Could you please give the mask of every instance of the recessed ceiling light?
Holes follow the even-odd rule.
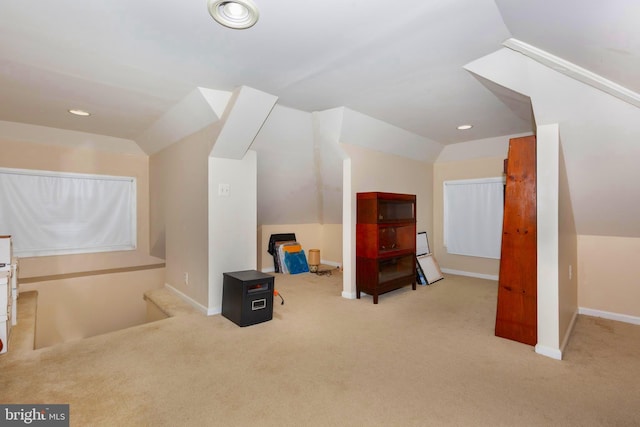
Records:
[[[89,116],[92,115],[88,112],[83,110],[77,109],[71,109],[67,111],[70,113],[79,116]]]
[[[249,28],[255,24],[259,17],[259,12],[257,7],[252,0],[208,0],[208,9],[211,16],[219,23],[224,26],[235,29],[244,29]]]
[[[467,130],[472,128],[473,126],[474,125],[465,124],[467,125],[463,125],[457,126],[458,131],[459,130]]]

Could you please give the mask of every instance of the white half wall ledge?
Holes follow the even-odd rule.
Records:
[[[222,128],[214,144],[210,154],[211,157],[223,158],[235,160],[241,160],[251,145],[277,102],[278,97],[246,86],[236,89],[233,93],[222,118]]]
[[[231,96],[231,92],[214,90],[198,87],[188,94],[180,101],[167,111],[136,139],[137,144],[149,155],[156,153],[192,134],[220,120]]]

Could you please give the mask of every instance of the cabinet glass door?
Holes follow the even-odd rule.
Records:
[[[378,202],[378,221],[396,221],[415,220],[415,207],[413,202],[394,200],[386,200],[380,199]]]
[[[414,254],[382,260],[379,261],[379,269],[378,271],[379,283],[381,283],[403,277],[410,276],[415,274],[415,266],[413,260]]]

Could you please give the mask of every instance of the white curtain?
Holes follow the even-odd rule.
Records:
[[[503,177],[472,180],[444,181],[444,244],[448,253],[470,256],[499,259],[501,250],[502,225],[503,215]]]
[[[136,245],[136,178],[77,174],[11,169],[0,169],[0,234],[12,235],[15,255],[20,256],[31,256],[108,251],[135,249]]]

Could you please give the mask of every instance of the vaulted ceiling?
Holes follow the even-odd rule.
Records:
[[[588,69],[633,90],[640,91],[640,34],[636,27],[640,5],[632,0],[614,0],[585,3],[577,0],[542,2],[532,0],[408,0],[397,4],[370,0],[327,0],[304,3],[298,0],[256,1],[261,13],[258,23],[248,30],[233,30],[216,24],[207,13],[206,0],[171,2],[113,0],[105,3],[62,0],[54,2],[0,1],[0,120],[71,129],[135,140],[164,113],[197,87],[229,91],[243,84],[277,96],[281,105],[311,112],[344,106],[445,144],[531,130],[531,124],[517,115],[461,67],[498,49],[505,40],[514,37]],[[84,120],[68,115],[68,108],[86,109],[94,115]],[[475,127],[467,132],[457,131],[456,125],[470,123]]]
[[[468,71],[464,66],[499,50],[508,39],[517,39],[619,84],[635,95],[640,91],[640,33],[637,29],[640,3],[633,0],[539,2],[535,0],[415,0],[388,3],[377,0],[270,1],[254,0],[262,13],[257,24],[248,30],[234,30],[217,25],[208,14],[206,0],[77,2],[72,0],[41,2],[0,0],[0,121],[22,123],[80,131],[140,142],[140,146],[148,153],[154,150],[141,142],[157,128],[159,120],[198,88],[226,93],[244,85],[275,96],[279,106],[310,112],[345,107],[445,145],[459,142],[533,131],[533,125],[523,100],[530,94],[520,94]],[[84,119],[68,114],[72,107],[93,113]],[[456,129],[459,124],[471,124],[475,127],[464,132]],[[565,144],[579,151],[580,143]]]

